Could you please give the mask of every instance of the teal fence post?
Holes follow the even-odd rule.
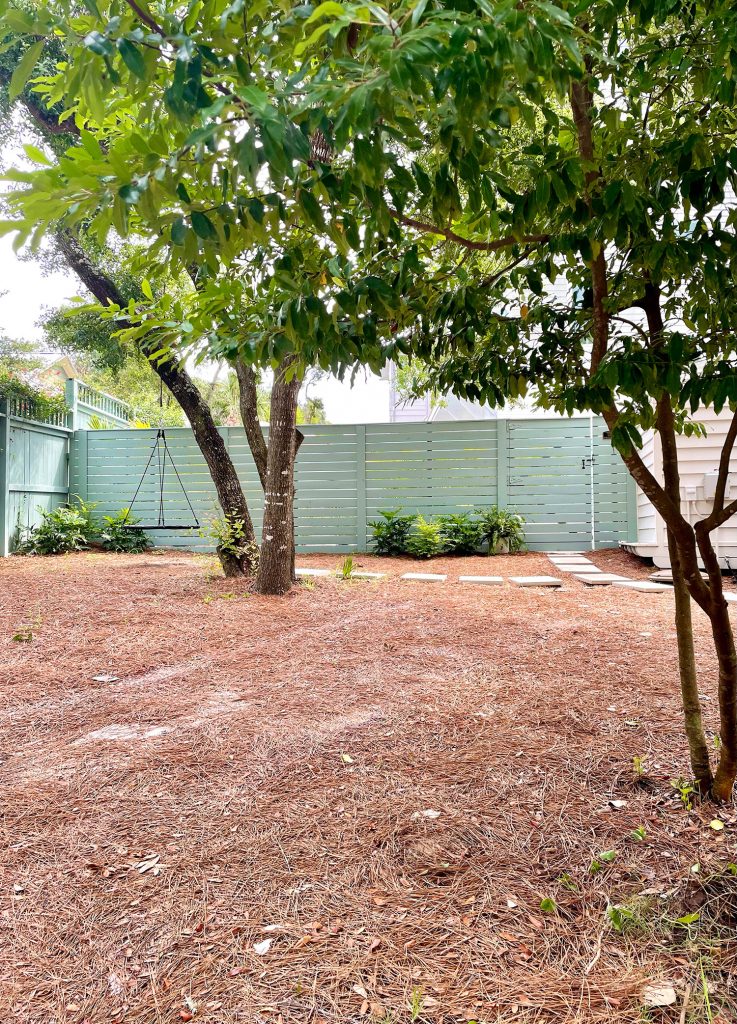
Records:
[[[65,391],[65,400],[69,411],[68,416],[68,426],[73,430],[78,430],[78,381],[73,378],[66,380]]]
[[[69,485],[70,494],[77,495],[82,501],[86,502],[88,497],[88,430],[78,430],[70,436],[70,462]]]
[[[506,507],[508,503],[509,485],[509,442],[508,419],[500,418],[496,420],[497,428],[497,505],[502,508]]]
[[[356,527],[357,551],[362,552],[366,549],[367,520],[366,509],[366,425],[356,425],[356,491],[357,495],[356,512]]]
[[[10,418],[7,400],[0,402],[0,557],[6,557],[9,553],[9,525],[8,521],[9,511],[9,466],[10,444]]]

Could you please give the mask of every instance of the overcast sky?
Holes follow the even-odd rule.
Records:
[[[0,297],[0,332],[12,337],[36,342],[43,352],[43,332],[36,326],[45,308],[53,308],[79,294],[79,284],[74,276],[60,273],[44,275],[38,265],[31,260],[20,260],[12,250],[12,236],[0,237],[0,278],[2,293]],[[310,388],[310,395],[323,397],[328,420],[333,423],[379,422],[388,420],[389,404],[389,385],[372,374],[362,373],[353,388],[334,379],[321,380]]]

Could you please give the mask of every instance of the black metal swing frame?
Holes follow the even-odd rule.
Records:
[[[158,530],[192,530],[200,528],[200,523],[185,488],[167,443],[165,428],[161,427],[157,431],[156,438],[146,465],[133,497],[127,509],[123,522],[125,528],[145,531]],[[158,518],[156,524],[130,523],[126,522],[132,512],[134,504],[155,456],[157,454],[159,485],[159,507]],[[164,508],[164,490],[166,463],[167,457],[171,465],[193,518],[194,522],[189,524],[167,523]]]

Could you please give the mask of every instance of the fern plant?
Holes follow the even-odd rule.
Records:
[[[406,542],[406,551],[414,557],[426,559],[441,554],[446,550],[441,531],[441,526],[439,522],[426,520],[423,516],[418,516],[413,527],[414,531],[408,538]]]
[[[510,553],[516,553],[521,551],[525,548],[524,519],[521,515],[495,505],[487,509],[476,509],[481,530],[481,539],[488,544],[488,551],[490,555],[506,551]]]
[[[103,516],[99,536],[100,543],[104,549],[116,552],[133,553],[142,553],[151,547],[150,539],[138,524],[140,520],[130,516],[129,508],[123,508],[116,516]]]
[[[78,499],[75,502],[61,505],[51,510],[38,509],[42,521],[22,534],[17,550],[18,554],[31,555],[52,555],[84,550],[88,548],[91,541],[96,540],[97,530],[92,518],[92,511],[95,506]]]

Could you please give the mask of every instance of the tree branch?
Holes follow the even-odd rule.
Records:
[[[144,11],[134,0],[126,0],[127,4],[135,13],[141,21],[145,24],[153,31],[164,38],[166,37],[165,31],[148,12]]]
[[[490,242],[479,241],[465,238],[451,229],[442,227],[408,217],[389,207],[388,211],[391,216],[400,223],[419,231],[443,237],[447,240],[473,250],[489,252],[493,252],[519,244],[539,244],[549,241],[551,236],[547,234],[526,235],[518,237],[509,236]]]

